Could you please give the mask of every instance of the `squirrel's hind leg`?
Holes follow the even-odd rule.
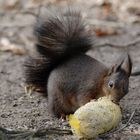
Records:
[[[60,76],[57,72],[52,72],[48,80],[48,88],[47,86],[48,94],[48,104],[49,112],[54,116],[58,118],[62,118],[64,119],[66,115],[73,113],[73,104],[71,102],[71,97],[69,95],[69,89],[65,94],[63,87],[64,87],[63,82],[63,81]]]

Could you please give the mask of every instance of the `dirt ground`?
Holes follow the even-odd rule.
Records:
[[[50,127],[67,128],[67,124],[55,118],[52,118],[48,113],[47,102],[47,98],[42,97],[38,94],[33,94],[29,97],[26,93],[25,95],[24,86],[23,63],[26,57],[34,53],[33,47],[34,45],[34,39],[32,31],[34,22],[36,17],[32,13],[37,13],[38,9],[38,4],[30,4],[31,1],[26,3],[22,3],[22,11],[20,8],[19,4],[17,4],[15,0],[15,2],[8,10],[7,5],[1,8],[1,12],[0,16],[1,20],[0,27],[0,47],[5,46],[8,41],[10,46],[11,45],[24,49],[27,53],[23,55],[18,55],[14,53],[10,52],[0,51],[0,126],[6,128],[27,130],[34,130],[42,128]],[[122,21],[118,19],[113,19],[110,16],[113,22],[107,22],[106,24],[107,19],[103,19],[104,22],[101,22],[101,25],[96,23],[93,17],[99,18],[96,15],[100,16],[100,12],[98,12],[98,8],[89,3],[84,6],[81,0],[80,2],[75,4],[78,8],[78,4],[81,5],[82,13],[87,19],[90,23],[89,27],[91,32],[98,28],[103,29],[107,35],[101,36],[97,34],[93,33],[95,36],[95,45],[91,51],[88,54],[109,66],[115,63],[119,57],[124,55],[126,51],[130,53],[133,61],[133,71],[136,71],[140,69],[140,41],[126,48],[125,44],[140,39],[140,23],[128,23],[128,21]],[[130,76],[130,84],[129,93],[121,101],[121,105],[123,109],[123,117],[122,124],[125,124],[128,120],[133,111],[135,111],[135,113],[128,127],[127,127],[122,131],[118,133],[112,135],[106,138],[96,138],[102,140],[140,140],[140,88],[140,75],[138,76]],[[74,136],[68,135],[61,136],[57,135],[53,135],[40,138],[36,138],[35,140],[47,139],[52,140],[75,140]],[[98,44],[106,44],[106,42],[112,43],[123,47],[112,47],[108,44],[101,47],[94,47]],[[53,4],[65,7],[65,1],[64,1]],[[52,3],[46,2],[45,5],[53,5]],[[111,35],[106,33],[110,32]],[[14,6],[14,10],[12,9]]]

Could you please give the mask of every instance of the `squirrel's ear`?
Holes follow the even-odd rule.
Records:
[[[108,75],[112,74],[110,73],[115,73],[121,71],[119,70],[124,70],[128,76],[130,76],[132,68],[132,62],[130,56],[127,54],[125,58],[121,61],[121,63],[113,65],[110,69]]]
[[[130,57],[128,53],[120,65],[120,68],[126,72],[128,76],[130,76],[132,68],[132,62]]]

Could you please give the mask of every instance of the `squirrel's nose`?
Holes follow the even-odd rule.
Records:
[[[119,100],[116,96],[112,95],[108,95],[108,97],[113,103],[118,104],[119,104]]]

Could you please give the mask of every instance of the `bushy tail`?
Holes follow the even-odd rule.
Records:
[[[85,27],[85,24],[79,12],[69,10],[64,13],[59,14],[56,16],[51,16],[46,19],[44,18],[46,17],[40,18],[42,17],[38,18],[37,23],[36,23],[34,32],[37,40],[36,48],[39,53],[42,57],[38,59],[31,59],[25,63],[26,67],[26,72],[25,70],[26,76],[26,83],[30,83],[34,85],[39,85],[43,88],[46,85],[49,74],[51,71],[53,69],[58,65],[62,63],[65,60],[81,53],[84,53],[91,48],[91,38],[88,32]]]

